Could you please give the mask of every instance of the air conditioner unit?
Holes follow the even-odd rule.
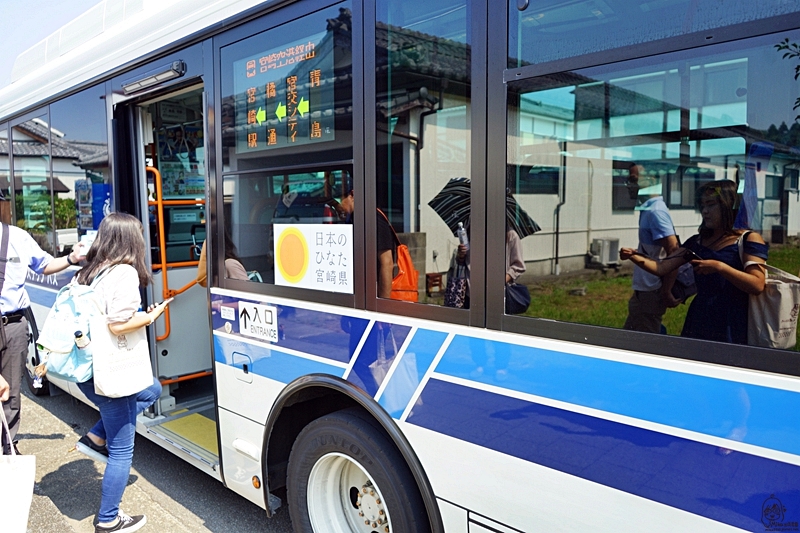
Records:
[[[605,239],[593,239],[590,250],[591,263],[604,266],[615,266],[620,264],[619,255],[619,238],[607,238]]]

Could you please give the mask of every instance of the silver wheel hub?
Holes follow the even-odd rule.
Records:
[[[314,533],[392,533],[391,521],[388,509],[379,488],[364,467],[350,456],[339,453],[330,453],[321,457],[314,465],[309,476],[307,490],[308,514]]]
[[[365,525],[375,530],[379,530],[385,533],[390,533],[386,512],[381,499],[375,491],[370,481],[364,484],[359,492],[358,499],[356,504],[359,509],[358,515],[364,520]]]

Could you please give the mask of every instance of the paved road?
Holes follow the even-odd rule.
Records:
[[[29,524],[29,533],[90,533],[94,532],[93,521],[99,505],[103,466],[74,451],[70,451],[79,437],[94,424],[97,414],[93,409],[65,394],[53,397],[33,397],[26,392],[23,401],[19,448],[22,453],[37,455],[37,476]],[[131,477],[120,507],[130,514],[146,514],[149,522],[141,531],[173,533],[205,532],[292,533],[291,525],[285,507],[272,519],[266,518],[265,511],[227,489],[219,482],[181,460],[166,450],[137,435]]]

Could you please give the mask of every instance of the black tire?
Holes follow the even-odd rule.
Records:
[[[49,384],[46,378],[42,378],[42,388],[36,388],[33,386],[34,378],[31,368],[39,364],[40,358],[36,344],[36,340],[38,337],[38,330],[32,312],[28,309],[26,313],[26,318],[28,323],[29,337],[28,353],[23,361],[23,368],[22,375],[27,383],[29,391],[35,396],[42,396],[49,395]]]
[[[329,516],[313,517],[318,529],[312,528],[308,497],[308,488],[313,469],[317,464],[324,465],[334,457],[344,456],[367,472],[374,484],[365,476],[366,485],[349,487],[350,500],[344,501],[332,494],[330,500],[335,507],[341,504],[340,508],[347,521],[358,520],[358,524],[351,527],[352,533],[385,533],[387,525],[389,533],[430,533],[430,528],[427,513],[415,481],[406,463],[394,445],[375,421],[361,410],[354,408],[336,412],[313,421],[302,430],[293,444],[289,459],[287,477],[287,500],[294,531],[298,533],[331,533],[324,525],[320,527],[318,521]],[[384,509],[388,514],[389,523],[380,524],[376,527],[366,526],[355,501],[368,516],[378,517],[379,509]],[[367,493],[359,492],[365,487],[375,488],[376,493],[371,500]],[[348,464],[351,471],[360,472]],[[383,501],[376,496],[382,496]]]

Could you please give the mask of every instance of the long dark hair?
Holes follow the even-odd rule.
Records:
[[[736,182],[729,180],[710,181],[698,188],[696,195],[699,207],[704,196],[712,196],[717,198],[720,207],[722,227],[724,234],[739,234],[740,232],[733,229],[739,206]],[[702,222],[698,231],[702,238],[708,238],[712,235],[713,230],[706,228]]]
[[[237,250],[230,233],[229,226],[226,224],[224,232],[224,247],[225,259],[233,259],[240,262],[242,261],[239,259]]]
[[[128,264],[135,268],[139,276],[140,286],[147,286],[152,280],[145,263],[146,251],[142,223],[132,215],[114,212],[106,216],[100,224],[96,238],[86,257],[87,265],[77,273],[78,283],[85,285],[89,285],[97,275],[104,267],[121,264]]]

